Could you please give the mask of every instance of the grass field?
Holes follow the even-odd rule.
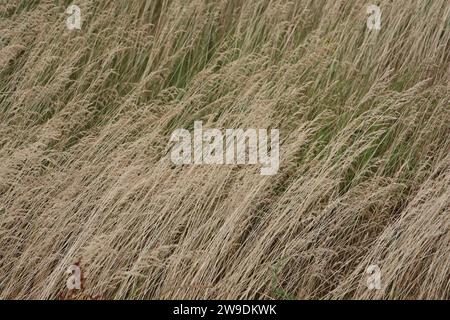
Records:
[[[78,261],[83,273],[83,291],[74,293],[76,298],[96,296],[109,299],[450,299],[450,2],[446,0],[376,1],[382,12],[381,30],[368,30],[366,9],[370,0],[167,0],[137,1],[73,0],[81,9],[82,29],[70,31],[66,25],[68,1],[48,0],[0,0],[0,298],[29,299],[54,299],[67,295],[67,268]],[[276,128],[280,130],[280,168],[275,176],[261,176],[256,165],[172,165],[170,135],[176,128],[192,129],[194,121],[203,121],[204,128]],[[366,269],[372,264],[380,267],[382,289],[368,290]]]

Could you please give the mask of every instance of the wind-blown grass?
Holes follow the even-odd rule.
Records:
[[[83,25],[80,31],[69,31],[65,25],[67,1],[8,0],[0,3],[0,298],[56,298],[66,291],[67,267],[79,260],[85,277],[84,289],[87,295],[119,299],[218,298],[375,299],[450,299],[450,4],[448,0],[378,1],[382,11],[382,30],[373,32],[366,28],[366,1],[314,0],[233,0],[75,1],[81,8]],[[177,128],[191,128],[194,121],[202,121],[207,128],[280,128],[281,168],[276,176],[260,176],[256,166],[174,166],[169,159],[169,135]],[[373,263],[381,267],[382,290],[367,290],[365,269]]]

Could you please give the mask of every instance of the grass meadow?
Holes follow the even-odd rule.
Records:
[[[0,299],[56,299],[66,295],[67,267],[78,262],[83,273],[83,291],[74,293],[76,298],[96,296],[105,299],[450,299],[450,4],[449,0],[372,1],[381,8],[381,30],[368,30],[366,9],[370,0],[139,0],[133,1],[73,0],[81,8],[82,29],[70,30],[66,27],[68,0],[0,0]],[[194,121],[203,121],[204,128],[276,128],[280,130],[280,167],[276,175],[262,176],[254,165],[174,165],[170,159],[170,135],[176,128],[192,129]],[[366,270],[369,265],[380,266],[382,289],[368,290]]]

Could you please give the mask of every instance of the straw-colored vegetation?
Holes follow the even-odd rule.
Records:
[[[71,1],[45,0],[0,0],[0,298],[56,298],[66,293],[67,268],[79,260],[84,276],[84,294],[106,298],[190,298],[325,299],[330,298],[449,299],[450,237],[450,6],[449,0],[375,1],[382,8],[382,30],[370,31],[366,26],[368,0],[159,0],[113,1],[75,0],[82,10],[82,30],[67,30],[65,9]],[[174,166],[170,159],[170,134],[177,128],[192,129],[194,121],[201,120],[206,128],[280,128],[280,171],[274,176],[260,176],[258,166]],[[381,268],[382,290],[368,290],[366,268],[373,263]]]

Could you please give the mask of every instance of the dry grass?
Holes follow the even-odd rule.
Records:
[[[85,295],[107,298],[290,298],[449,299],[450,235],[450,6],[449,0],[377,1],[382,9],[382,31],[366,30],[366,1],[328,0],[199,0],[109,1],[77,0],[83,15],[82,31],[68,31],[65,24],[67,1],[47,0],[0,0],[0,298],[56,298],[65,290],[66,268],[80,259],[85,277]],[[169,136],[175,128],[191,128],[194,120],[202,120],[207,128],[280,128],[281,168],[276,176],[261,176],[257,166],[173,166],[169,158]],[[366,266],[377,263],[381,267],[383,290],[366,289]]]

